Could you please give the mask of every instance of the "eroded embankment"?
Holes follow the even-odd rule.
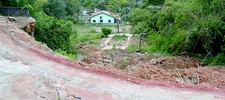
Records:
[[[223,94],[225,93],[225,90],[224,89],[216,88],[207,84],[200,84],[196,85],[192,84],[183,84],[171,82],[163,82],[147,80],[135,77],[132,77],[132,75],[129,75],[123,74],[123,72],[110,71],[110,69],[97,67],[87,66],[89,65],[84,66],[80,66],[79,63],[66,58],[53,56],[53,55],[46,54],[36,49],[30,48],[29,50],[35,53],[43,58],[62,64],[66,66],[72,67],[81,70],[86,71],[97,74],[103,75],[109,77],[115,78],[120,80],[127,81],[132,83],[139,84],[145,86],[155,86],[168,87],[166,88],[173,87],[178,88],[186,90],[192,90],[201,92],[202,91],[212,92],[216,93]],[[135,71],[136,75],[147,75],[147,72],[152,69],[142,69]],[[152,72],[154,73],[161,73],[162,76],[164,74],[159,71],[161,70],[157,70],[155,71]],[[200,68],[199,70],[203,69],[202,71],[204,71],[204,69],[205,68]],[[157,75],[159,74],[155,74]]]
[[[12,99],[16,100],[23,99],[35,100],[40,99],[54,99],[54,100],[59,98],[63,100],[84,99],[100,100],[121,99],[131,100],[135,99],[142,100],[155,99],[153,100],[164,99],[174,100],[187,99],[195,99],[222,100],[224,96],[224,91],[213,88],[206,86],[199,86],[180,84],[174,84],[167,82],[163,82],[149,81],[121,74],[121,73],[105,68],[91,68],[92,66],[79,65],[79,62],[76,62],[54,53],[44,46],[40,44],[35,42],[28,34],[22,31],[13,25],[4,25],[0,27],[0,64],[1,74],[0,78],[1,82],[0,87],[0,99]]]

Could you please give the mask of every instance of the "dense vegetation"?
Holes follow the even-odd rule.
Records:
[[[133,9],[130,15],[130,23],[135,26],[135,30],[132,31],[135,33],[145,32],[149,34],[146,35],[147,41],[149,44],[149,51],[153,51],[157,52],[175,54],[183,54],[185,53],[190,55],[195,53],[202,54],[209,56],[214,56],[218,55],[219,58],[216,58],[216,60],[221,60],[215,62],[224,62],[225,56],[224,58],[225,51],[224,53],[225,31],[225,0],[162,0],[158,3],[153,0],[144,0],[144,6],[137,8]],[[152,6],[157,5],[159,6]]]
[[[68,13],[65,13],[61,12],[63,8],[63,4],[62,6],[58,5],[60,1],[60,5],[61,4],[62,0],[29,0],[29,3],[28,0],[3,0],[5,1],[1,1],[1,6],[26,7],[28,7],[30,11],[31,16],[35,18],[36,22],[35,33],[35,39],[48,45],[52,50],[57,51],[60,53],[62,53],[68,55],[74,55],[74,57],[70,57],[73,58],[75,57],[76,53],[76,51],[71,43],[69,39],[72,34],[76,34],[76,32],[73,27],[74,26],[72,22],[69,20],[68,20],[63,16],[68,16],[70,15],[69,11]],[[46,12],[46,9],[50,10],[51,9],[50,6],[53,7],[55,7],[55,11],[50,11],[55,13],[53,14],[48,14],[50,13]],[[67,9],[72,9],[72,6],[68,6]],[[56,11],[59,15],[55,15]],[[54,2],[50,5],[49,4],[50,2]],[[64,3],[65,0],[63,0]],[[69,2],[68,5],[70,5]],[[59,17],[62,16],[64,17]]]
[[[118,7],[123,8],[127,7],[129,1],[125,0],[121,0],[115,4],[116,1],[113,2],[109,0],[106,0],[99,2],[99,0],[1,0],[0,2],[0,6],[19,7],[28,7],[30,11],[32,17],[36,18],[35,38],[37,40],[47,44],[51,49],[56,50],[61,49],[59,50],[65,51],[69,53],[74,53],[74,48],[70,41],[71,35],[74,40],[77,36],[76,35],[76,31],[74,28],[76,23],[80,23],[80,17],[82,13],[81,10],[83,8],[89,9],[91,11],[88,13],[94,12],[94,8],[105,10],[107,10],[111,9],[113,13],[114,12],[115,12],[119,9],[114,9]],[[121,11],[121,9],[118,10]]]
[[[93,9],[108,10],[120,15],[123,21],[128,21],[134,27],[132,32],[138,34],[142,32],[148,33],[144,36],[147,41],[147,46],[145,46],[145,50],[154,52],[177,55],[184,54],[190,55],[201,54],[200,58],[203,58],[205,63],[218,64],[224,64],[225,54],[225,0],[99,0],[29,0],[0,0],[0,6],[29,7],[31,14],[31,16],[35,18],[37,22],[36,24],[35,35],[36,40],[46,43],[50,48],[59,52],[63,52],[63,54],[75,54],[74,44],[87,41],[89,39],[97,38],[97,39],[101,38],[102,34],[92,35],[77,35],[77,31],[75,29],[78,25],[76,24],[82,23],[81,14],[82,16],[82,10],[87,9],[89,10],[89,14],[95,11]],[[108,34],[107,30],[103,29],[103,33]],[[88,33],[96,33],[94,30]]]

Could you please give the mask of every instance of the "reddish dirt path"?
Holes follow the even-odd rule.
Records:
[[[160,99],[167,100],[191,100],[189,99],[196,100],[202,99],[207,100],[223,100],[225,93],[223,90],[218,89],[207,86],[200,86],[188,85],[165,83],[158,82],[152,81],[148,81],[118,74],[111,71],[107,69],[93,69],[79,65],[78,63],[70,60],[59,55],[54,54],[45,47],[37,43],[26,33],[13,26],[1,25],[0,28],[0,93],[0,99],[11,99],[15,100],[22,99],[33,100],[42,99],[55,100],[59,98],[62,100],[86,99],[89,100],[113,100],[118,99],[135,100],[156,100]]]

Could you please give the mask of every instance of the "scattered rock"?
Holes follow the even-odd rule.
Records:
[[[133,65],[129,65],[125,68],[128,70],[136,70],[140,67]]]
[[[80,54],[78,54],[77,57],[78,60],[81,61],[85,58],[87,57],[87,56]]]

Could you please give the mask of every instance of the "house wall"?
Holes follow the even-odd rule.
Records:
[[[100,14],[95,16],[91,18],[91,23],[111,23],[115,23],[115,18],[106,14],[102,13]],[[101,19],[99,18],[102,17],[103,22],[100,22]],[[111,20],[111,22],[107,22],[110,20]],[[95,22],[94,21],[95,19]]]

